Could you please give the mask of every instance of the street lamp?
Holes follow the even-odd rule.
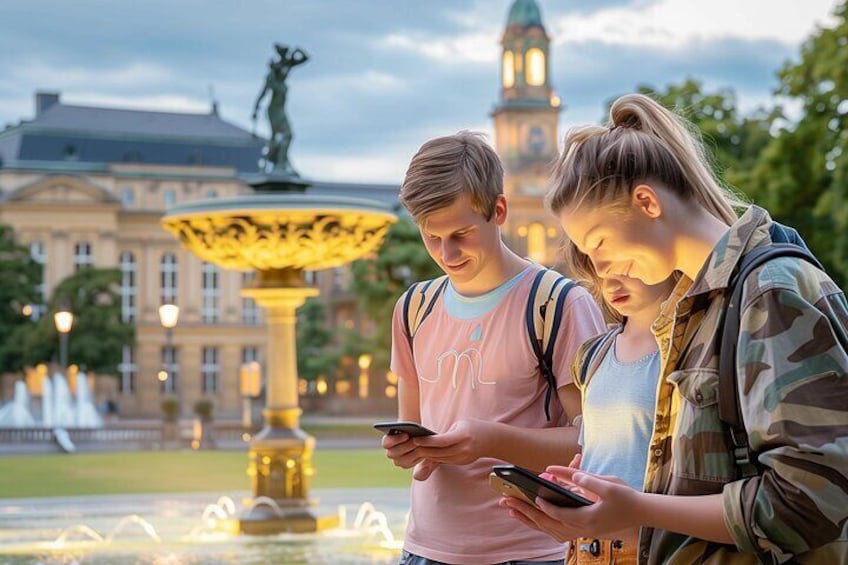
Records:
[[[64,310],[54,313],[54,320],[55,326],[60,336],[60,351],[59,360],[60,368],[64,374],[68,363],[68,340],[74,319],[74,315],[70,311]]]
[[[358,393],[360,398],[364,399],[368,397],[369,379],[368,370],[371,364],[372,358],[371,354],[361,354],[358,359],[358,365],[360,369]]]
[[[175,356],[172,345],[173,333],[173,328],[177,325],[179,314],[179,307],[174,304],[164,304],[160,306],[158,311],[161,325],[165,328],[166,334],[166,347],[168,363],[164,370],[159,372],[158,377],[160,381],[166,381],[170,375],[173,361]],[[176,393],[176,382],[172,381],[171,387]]]

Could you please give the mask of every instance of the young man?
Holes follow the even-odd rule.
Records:
[[[566,296],[561,325],[554,346],[554,373],[557,378],[557,398],[551,402],[549,422],[545,414],[546,384],[525,330],[525,310],[535,272],[543,268],[513,253],[501,240],[500,229],[507,217],[507,205],[503,192],[503,168],[495,152],[480,135],[464,132],[426,142],[411,161],[400,193],[400,200],[419,226],[427,251],[448,276],[448,284],[411,340],[403,320],[404,296],[396,304],[393,322],[392,370],[399,375],[399,420],[418,422],[438,433],[434,437],[412,438],[405,434],[384,436],[383,448],[398,467],[415,468],[411,494],[411,510],[401,565],[534,563],[563,564],[564,546],[541,533],[515,522],[497,508],[499,495],[488,486],[488,475],[494,463],[507,462],[540,471],[553,461],[568,462],[577,450],[577,429],[566,425],[580,412],[579,394],[571,382],[570,367],[576,347],[605,328],[600,310],[587,290],[574,286]]]

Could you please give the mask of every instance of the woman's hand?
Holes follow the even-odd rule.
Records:
[[[641,492],[634,490],[617,477],[594,475],[571,467],[551,466],[545,469],[567,488],[577,487],[584,496],[595,501],[591,506],[576,508],[559,507],[537,497],[535,506],[511,497],[504,497],[499,504],[510,510],[510,515],[529,527],[544,532],[561,543],[579,537],[591,537],[607,539],[635,539],[641,522],[640,511]]]

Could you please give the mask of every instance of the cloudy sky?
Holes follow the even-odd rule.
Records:
[[[425,139],[467,128],[491,132],[490,112],[499,94],[500,37],[512,0],[252,0],[212,2],[198,0],[76,1],[31,0],[2,3],[0,14],[0,128],[32,117],[35,90],[59,90],[65,103],[177,111],[208,111],[212,91],[224,119],[250,130],[253,104],[262,84],[274,41],[301,46],[312,60],[291,72],[288,109],[296,136],[290,155],[304,177],[326,180],[399,183],[409,159]],[[733,87],[744,110],[769,102],[777,81],[775,74],[785,61],[797,57],[802,41],[819,26],[830,24],[834,0],[537,0],[553,43],[552,66],[553,83],[565,106],[560,127],[601,120],[606,100],[645,84],[660,87],[694,76],[710,88]],[[261,122],[257,132],[268,133]]]

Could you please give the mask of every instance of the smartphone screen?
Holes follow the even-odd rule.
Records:
[[[567,507],[578,507],[590,505],[591,501],[557,484],[542,478],[527,469],[512,465],[495,465],[492,472],[495,476],[512,485],[523,493],[526,500],[533,501],[538,497],[558,506]],[[509,496],[516,496],[511,492],[498,491]]]
[[[435,435],[435,432],[415,422],[396,421],[394,422],[379,422],[374,424],[374,428],[388,435],[396,435],[401,433],[405,433],[412,437],[419,437]]]

